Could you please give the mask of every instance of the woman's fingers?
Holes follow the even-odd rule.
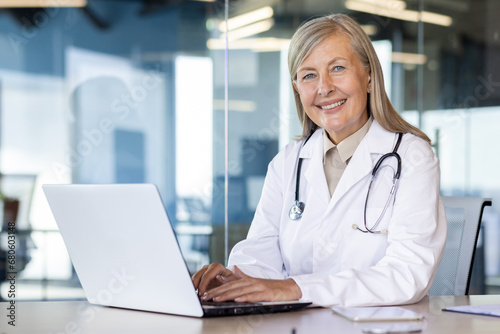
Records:
[[[293,300],[300,299],[302,294],[299,288],[293,279],[280,280],[260,279],[250,277],[244,274],[235,267],[235,272],[234,276],[238,277],[242,274],[245,276],[228,284],[225,284],[210,290],[203,296],[204,300],[224,301],[233,300],[240,302],[269,301]]]
[[[243,294],[246,294],[252,287],[253,283],[251,278],[244,279],[239,279],[232,282],[228,283],[207,291],[205,295],[203,295],[203,300],[209,300],[214,299],[214,301],[222,301],[233,300]]]
[[[222,264],[216,263],[212,263],[212,264],[205,266],[196,273],[193,278],[193,282],[197,288],[199,295],[203,295],[206,291],[214,288],[220,285],[225,283],[225,280],[231,279],[231,276],[234,276],[232,272],[226,268]]]
[[[193,282],[203,300],[225,301],[232,300],[239,302],[271,301],[290,300],[300,299],[302,295],[300,289],[293,279],[278,280],[254,278],[245,274],[236,266],[234,266],[234,273],[219,263],[214,263],[204,266],[192,276]]]
[[[201,295],[210,287],[211,288],[215,287],[219,285],[217,281],[216,280],[216,276],[220,274],[218,273],[222,270],[221,269],[220,267],[224,267],[223,266],[217,263],[213,263],[211,264],[206,266],[205,270],[201,273],[199,282],[197,286],[198,290],[198,294]]]
[[[207,269],[208,267],[208,265],[204,265],[201,269],[191,276],[193,283],[196,288],[198,288],[200,282],[203,275]]]

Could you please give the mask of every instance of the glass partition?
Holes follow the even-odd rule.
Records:
[[[0,164],[2,195],[20,202],[17,218],[9,214],[4,200],[4,215],[1,238],[2,266],[0,270],[0,282],[5,279],[5,259],[9,218],[16,222],[18,241],[18,287],[20,299],[55,299],[84,297],[62,240],[41,189],[43,183],[153,183],[158,187],[170,218],[177,231],[189,268],[193,271],[209,261],[208,247],[211,230],[214,173],[215,121],[213,96],[214,84],[221,81],[219,73],[214,73],[214,60],[206,45],[210,34],[206,22],[224,19],[223,3],[215,1],[121,1],[89,0],[84,7],[5,8],[0,2],[0,113],[1,117]],[[9,190],[29,181],[29,188],[21,195]],[[0,292],[4,299],[7,295],[7,284],[2,284]]]
[[[498,116],[500,73],[495,61],[499,48],[500,25],[495,18],[499,5],[493,0],[472,1],[422,0],[393,1],[363,0],[330,1],[326,0],[150,1],[88,0],[85,7],[0,8],[0,179],[4,218],[0,242],[1,252],[5,253],[7,223],[16,220],[23,263],[19,270],[21,298],[30,299],[84,298],[78,281],[41,189],[44,183],[153,183],[158,187],[190,270],[194,272],[208,262],[226,262],[226,242],[229,249],[246,235],[258,202],[269,162],[288,143],[301,133],[296,113],[287,63],[288,43],[300,23],[314,16],[340,12],[353,16],[371,37],[383,66],[386,88],[396,109],[408,120],[427,132],[441,161],[443,195],[478,195],[493,198],[493,208],[486,208],[483,225],[484,230],[475,264],[474,291],[478,293],[498,293],[500,270],[500,233],[498,159],[495,150],[495,120]],[[0,284],[0,295],[6,299],[6,284]],[[494,154],[486,154],[491,145]],[[229,20],[225,22],[225,5]]]

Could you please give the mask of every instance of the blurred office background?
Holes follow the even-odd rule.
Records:
[[[229,52],[226,60],[225,43],[224,0],[204,0],[0,0],[0,191],[4,224],[0,240],[1,255],[6,253],[6,221],[17,221],[18,299],[39,300],[82,298],[83,293],[40,187],[45,183],[112,183],[149,182],[158,186],[190,269],[194,271],[210,261],[224,262],[225,228],[225,91],[228,87],[228,229],[229,247],[245,236],[257,204],[269,160],[300,132],[286,62],[288,42],[300,23],[313,16],[340,12],[352,15],[372,38],[384,69],[386,88],[395,106],[407,120],[423,129],[431,138],[441,162],[442,194],[493,197],[493,207],[486,208],[476,257],[471,293],[497,293],[500,289],[500,75],[500,2],[493,0],[239,0],[229,1]],[[6,299],[7,284],[0,285],[0,295]],[[227,60],[229,69],[227,88],[224,75]]]

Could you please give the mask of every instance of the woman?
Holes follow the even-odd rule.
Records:
[[[345,15],[331,15],[308,21],[299,28],[292,39],[289,51],[289,66],[298,114],[303,127],[302,140],[287,145],[270,163],[260,202],[246,240],[237,244],[231,252],[228,269],[217,263],[205,266],[192,277],[203,300],[267,301],[303,299],[324,306],[359,306],[404,304],[417,302],[427,294],[443,253],[446,236],[446,221],[439,188],[439,166],[426,135],[406,122],[396,113],[385,93],[381,68],[370,40],[357,23]],[[373,168],[385,153],[391,153],[380,163],[375,181],[371,184]],[[290,207],[297,202],[305,202],[303,213]],[[399,172],[396,153],[401,157],[401,168]]]

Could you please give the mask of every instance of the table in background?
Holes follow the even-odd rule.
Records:
[[[43,333],[47,334],[74,333],[82,334],[111,333],[173,333],[192,334],[196,333],[231,334],[269,333],[276,334],[290,334],[294,328],[297,334],[343,333],[341,334],[362,333],[362,328],[366,326],[361,323],[353,323],[334,314],[331,310],[318,308],[289,313],[211,318],[202,319],[130,310],[94,306],[82,301],[62,301],[58,302],[16,302],[16,328],[8,326],[5,314],[8,303],[0,303],[1,313],[0,333]],[[451,333],[455,334],[466,333],[500,333],[500,318],[494,317],[440,311],[443,307],[457,305],[500,304],[500,295],[482,295],[480,296],[433,296],[424,298],[421,302],[403,307],[424,314],[426,319],[422,322],[423,333]]]

